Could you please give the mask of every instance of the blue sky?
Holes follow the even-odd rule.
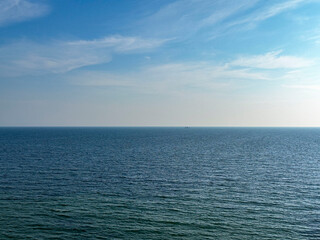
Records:
[[[174,0],[127,1],[121,0],[92,0],[88,1],[70,0],[0,0],[0,126],[285,126],[320,126],[320,14],[320,1],[316,0]]]

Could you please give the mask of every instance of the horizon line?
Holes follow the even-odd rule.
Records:
[[[33,125],[29,126],[18,125],[16,126],[0,126],[0,128],[320,128],[320,126],[193,126],[189,125],[169,126],[171,125],[165,126],[159,126],[155,125],[145,126],[138,126],[140,125],[134,126],[106,126],[82,125],[76,126],[78,125],[72,126],[68,125],[62,126],[64,125],[55,125],[41,126]]]

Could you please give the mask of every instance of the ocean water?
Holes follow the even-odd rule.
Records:
[[[0,128],[0,239],[300,239],[320,239],[320,129],[314,128]]]

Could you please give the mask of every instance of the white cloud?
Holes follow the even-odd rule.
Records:
[[[307,2],[304,0],[289,0],[291,1],[281,2],[283,3],[278,3],[270,7],[265,9],[257,14],[254,15],[249,17],[250,18],[245,19],[246,22],[253,22],[251,21],[257,22],[265,20],[281,13],[290,9],[295,8],[299,4],[303,2]]]
[[[311,60],[288,56],[279,56],[280,52],[273,52],[263,55],[240,58],[225,64],[215,64],[207,62],[172,63],[150,66],[138,70],[127,72],[117,73],[89,71],[79,71],[75,74],[67,77],[74,85],[93,86],[118,87],[130,89],[134,91],[146,93],[156,93],[175,94],[185,92],[195,92],[199,91],[203,93],[207,92],[236,90],[254,86],[258,86],[260,81],[269,81],[269,86],[280,86],[284,84],[290,85],[301,86],[307,84],[315,86],[319,78],[318,66]]]
[[[320,44],[320,27],[318,24],[317,26],[312,28],[313,29],[305,32],[307,33],[304,33],[301,37],[302,40],[306,41],[310,41],[316,44]]]
[[[29,0],[1,0],[0,3],[0,26],[2,26],[10,24],[16,22],[24,21],[30,19],[38,17],[45,15],[49,11],[49,7],[46,5],[40,3],[36,3]]]
[[[167,64],[147,67],[134,72],[120,73],[116,74],[114,73],[91,71],[80,71],[77,73],[67,77],[69,81],[76,85],[91,86],[122,87],[130,88],[135,91],[147,93],[166,93],[164,94],[176,93],[186,91],[196,91],[200,88],[202,92],[226,89],[231,89],[239,86],[238,82],[252,80],[269,80],[268,76],[260,73],[251,72],[245,69],[232,69],[222,66],[214,65],[207,63],[173,63],[171,64]]]
[[[259,23],[260,22],[268,19],[282,13],[286,11],[294,8],[298,6],[300,3],[307,2],[306,0],[289,0],[291,1],[287,1],[275,4],[272,5],[261,9],[259,9],[249,14],[244,17],[230,23],[226,25],[226,28],[231,28],[240,25],[248,25],[253,26]]]
[[[289,88],[298,89],[313,90],[318,90],[316,91],[320,90],[320,85],[283,85],[284,87]]]
[[[84,47],[104,48],[108,48],[112,47],[116,51],[120,52],[124,52],[144,49],[150,49],[158,47],[168,41],[170,40],[168,39],[144,39],[137,37],[110,36],[112,37],[106,37],[101,39],[89,40],[91,41],[84,40],[68,42],[67,45],[71,46]]]
[[[311,2],[311,0],[290,0],[282,1],[272,0],[268,1],[258,0],[214,0],[192,0],[186,1],[182,0],[178,0],[164,6],[157,11],[141,21],[144,31],[154,36],[172,36],[181,39],[187,38],[197,33],[205,34],[207,38],[212,39],[231,32],[247,30],[254,28],[261,22],[295,8],[303,4]],[[199,31],[204,29],[206,29],[205,33]]]
[[[109,62],[112,58],[112,54],[121,54],[130,53],[138,51],[147,51],[158,47],[166,42],[168,40],[152,39],[145,39],[134,37],[115,36],[89,41],[85,40],[75,41],[58,41],[42,44],[26,41],[22,41],[2,46],[0,49],[0,71],[1,75],[10,76],[15,76],[30,75],[48,73],[61,73],[85,66],[86,66]]]
[[[233,15],[251,8],[253,6],[259,1],[257,0],[246,0],[242,1],[234,1],[236,2],[230,1],[229,0],[227,4],[225,1],[215,2],[218,3],[215,7],[209,9],[213,9],[209,16],[205,17],[201,22],[200,20],[200,26],[203,27],[212,25],[223,21],[227,19]]]
[[[281,51],[276,51],[278,52],[270,52],[264,55],[257,55],[253,56],[241,57],[231,62],[230,64],[234,66],[248,67],[250,68],[273,69],[291,69],[308,67],[314,64],[314,61],[312,60],[299,57],[291,56],[282,56],[280,55]]]
[[[178,0],[164,6],[157,11],[141,21],[141,24],[147,33],[157,36],[173,36],[179,38],[185,38],[195,33],[204,28],[209,28],[220,24],[235,14],[246,10],[253,6],[259,0],[244,0],[240,1],[236,0],[228,0],[230,1],[218,0],[213,1],[211,0]]]
[[[308,40],[312,41],[316,44],[320,44],[320,35],[315,35],[313,36],[305,39]]]
[[[262,22],[276,16],[289,11],[298,7],[301,5],[309,3],[318,0],[299,0],[275,1],[270,0],[268,1],[263,1],[253,1],[253,3],[258,2],[260,4],[256,4],[254,8],[248,7],[246,12],[237,16],[236,14],[234,18],[227,19],[221,24],[216,27],[211,33],[209,39],[213,39],[219,37],[232,33],[237,33],[240,31],[246,31],[251,30],[258,26]]]

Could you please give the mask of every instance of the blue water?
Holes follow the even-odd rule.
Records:
[[[0,239],[182,239],[320,239],[320,129],[295,128],[0,128]]]

